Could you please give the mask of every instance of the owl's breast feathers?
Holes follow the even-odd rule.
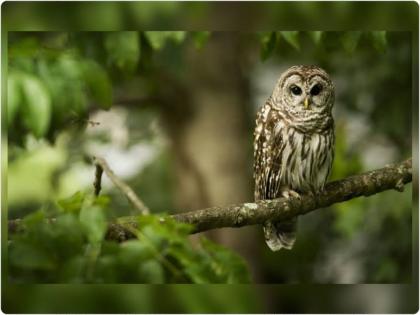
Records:
[[[254,135],[254,167],[255,189],[255,200],[279,198],[282,189],[287,188],[302,192],[309,191],[316,191],[322,188],[327,180],[332,166],[334,151],[334,128],[332,123],[326,128],[309,132],[295,126],[280,110],[273,106],[271,97],[257,114],[256,127]]]

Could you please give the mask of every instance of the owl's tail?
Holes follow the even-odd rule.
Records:
[[[272,251],[277,251],[283,248],[288,249],[292,249],[296,239],[297,222],[297,218],[295,218],[290,220],[277,222],[267,221],[263,226],[265,239],[267,244]]]

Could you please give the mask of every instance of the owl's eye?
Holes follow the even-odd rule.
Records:
[[[310,94],[314,96],[318,95],[322,90],[322,86],[320,84],[316,84],[310,91]]]
[[[301,88],[295,85],[292,85],[290,89],[293,94],[296,95],[300,95],[302,92]]]

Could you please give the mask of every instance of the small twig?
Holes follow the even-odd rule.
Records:
[[[95,173],[94,188],[94,192],[95,196],[98,196],[101,190],[101,182],[103,170],[102,166],[98,164],[96,164]]]
[[[95,190],[95,195],[99,194],[101,187],[101,177],[103,170],[113,183],[127,198],[136,209],[140,211],[141,214],[149,214],[149,210],[132,189],[115,174],[104,159],[99,157],[94,157],[94,163],[96,167],[94,186]]]

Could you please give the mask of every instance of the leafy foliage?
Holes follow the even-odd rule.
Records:
[[[341,38],[341,41],[344,49],[350,54],[354,52],[357,47],[359,41],[361,36],[362,32],[358,31],[355,31],[351,32],[345,32]]]
[[[294,48],[297,50],[300,50],[300,45],[298,37],[299,37],[299,32],[297,31],[283,31],[279,33],[281,34],[281,35],[287,43],[288,43]]]
[[[57,202],[57,208],[47,216],[46,211],[42,209],[24,217],[18,233],[11,235],[9,243],[9,278],[12,282],[67,283],[248,283],[250,280],[246,265],[240,256],[204,238],[197,245],[193,245],[188,239],[191,226],[177,222],[166,216],[148,215],[138,217],[138,228],[126,225],[136,238],[120,244],[104,238],[107,228],[107,207],[109,200],[105,195],[97,198],[79,192],[68,198]]]
[[[26,133],[30,133],[38,137],[43,137],[59,127],[68,127],[70,122],[74,119],[84,119],[88,109],[94,102],[104,108],[109,108],[112,102],[112,86],[109,74],[96,60],[83,55],[71,41],[71,37],[59,35],[53,35],[42,41],[39,37],[21,38],[12,36],[12,43],[9,49],[8,102],[8,125],[15,127],[10,129],[10,139],[20,142]]]
[[[300,51],[301,42],[304,40],[303,37],[310,37],[315,46],[321,49],[325,46],[325,42],[332,48],[336,49],[340,47],[350,54],[353,54],[357,48],[361,39],[365,37],[379,53],[385,53],[387,45],[386,31],[363,32],[359,31],[337,32],[311,31],[310,32],[290,31],[281,31],[277,32],[265,32],[260,34],[261,58],[262,62],[267,59],[276,51],[277,45],[282,46],[281,48],[286,48],[278,43],[280,38],[296,51]]]
[[[118,81],[130,79],[138,71],[144,51],[152,50],[157,51],[163,50],[168,41],[180,45],[189,35],[193,41],[196,48],[201,49],[210,36],[210,32],[158,31],[137,32],[133,31],[94,33],[89,35],[70,33],[33,33],[23,36],[16,33],[11,34],[8,55],[9,59],[8,76],[8,125],[13,127],[10,132],[9,137],[13,142],[22,143],[26,134],[30,133],[39,138],[44,137],[53,138],[58,131],[76,124],[86,124],[89,111],[96,108],[109,109],[114,101],[114,87]]]
[[[193,32],[192,34],[195,46],[198,49],[202,49],[205,44],[208,40],[210,36],[211,33],[208,31],[199,31],[197,32]]]
[[[310,31],[312,32],[308,32],[308,34],[316,45],[319,45],[321,41],[323,33],[322,31]]]
[[[141,49],[140,48],[140,44],[139,33],[132,31],[125,31],[123,32],[111,32],[106,34],[104,39],[104,43],[106,50],[108,54],[108,60],[110,64],[114,65],[122,71],[125,71],[130,73],[134,72],[135,69],[139,62]]]
[[[35,77],[27,76],[22,80],[22,87],[25,103],[25,105],[22,110],[23,114],[23,123],[35,136],[39,137],[44,136],[49,126],[51,113],[51,101],[45,87],[40,80]]]
[[[261,51],[260,56],[262,61],[266,60],[270,55],[273,51],[276,45],[277,41],[277,33],[275,32],[266,32],[261,34],[260,35],[261,47]]]
[[[378,51],[383,52],[385,51],[387,46],[386,31],[375,31],[370,33],[373,41],[374,46]]]
[[[159,49],[163,48],[167,41],[172,41],[176,43],[180,43],[185,39],[186,33],[187,32],[181,31],[146,31],[145,34],[152,48],[156,50],[161,50]]]

